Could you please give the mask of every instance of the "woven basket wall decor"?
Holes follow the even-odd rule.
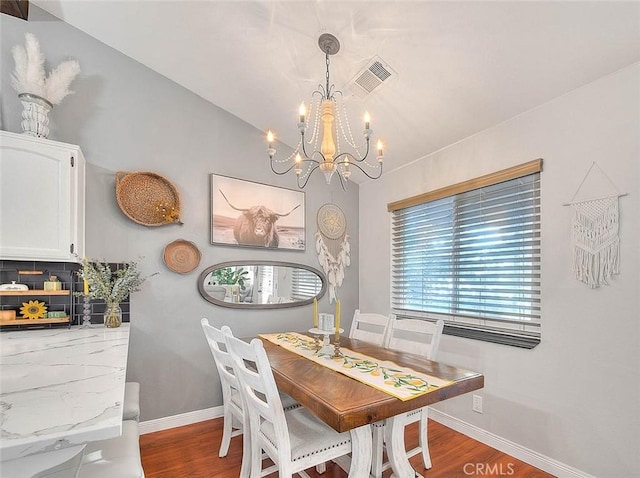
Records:
[[[184,274],[191,272],[200,264],[201,254],[197,246],[192,242],[180,239],[169,243],[165,248],[163,254],[163,260],[166,266],[174,272]]]
[[[159,174],[147,171],[131,172],[118,171],[115,175],[116,183],[116,196],[119,207],[128,218],[137,223],[147,226],[158,226],[168,224],[182,224],[180,217],[181,202],[179,192],[170,181]]]

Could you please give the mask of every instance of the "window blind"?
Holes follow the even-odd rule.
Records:
[[[540,342],[540,175],[538,172],[523,176],[392,211],[392,309],[399,317],[445,318],[445,333],[531,348]]]
[[[303,300],[313,298],[321,288],[322,284],[320,278],[314,273],[308,270],[294,267],[292,277],[292,299]]]

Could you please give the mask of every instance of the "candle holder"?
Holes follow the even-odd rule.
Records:
[[[82,328],[90,328],[92,327],[90,314],[90,300],[88,296],[84,294],[83,299],[83,321],[81,327]]]
[[[317,334],[317,344],[318,348],[316,350],[316,355],[328,355],[334,358],[335,348],[331,346],[330,336],[334,333],[336,329],[333,331],[324,330],[317,328],[313,328],[308,331],[313,334]],[[322,346],[319,345],[320,341],[318,336],[323,335]],[[345,332],[343,329],[339,329],[339,333]]]
[[[318,349],[319,351],[321,347],[320,335],[318,334],[314,334],[314,346],[317,353]],[[312,328],[311,330],[313,330]]]
[[[334,359],[336,358],[340,358],[344,357],[340,349],[340,345],[339,338],[334,342],[333,347],[333,355],[330,357]]]

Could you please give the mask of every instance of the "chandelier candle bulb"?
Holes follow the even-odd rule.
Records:
[[[87,280],[85,279],[83,282],[83,293],[86,297],[89,293],[89,284]]]
[[[273,155],[274,157],[276,151],[273,147],[274,139],[275,141],[274,135],[270,129],[267,134],[267,138],[268,144],[269,146],[267,151],[270,158],[271,159],[273,159]]]
[[[365,130],[369,130],[370,128],[370,116],[368,112],[365,112],[364,118],[365,124]]]
[[[302,159],[299,153],[296,154],[295,163],[295,173],[298,175],[300,175],[301,171],[302,171],[301,164]]]
[[[304,102],[300,104],[299,111],[299,115],[300,123],[304,123],[305,122],[306,112],[306,107],[304,103]]]

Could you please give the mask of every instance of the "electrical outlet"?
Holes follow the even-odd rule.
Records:
[[[473,395],[473,402],[472,407],[473,411],[477,412],[478,413],[483,413],[483,408],[482,397],[478,395]]]

